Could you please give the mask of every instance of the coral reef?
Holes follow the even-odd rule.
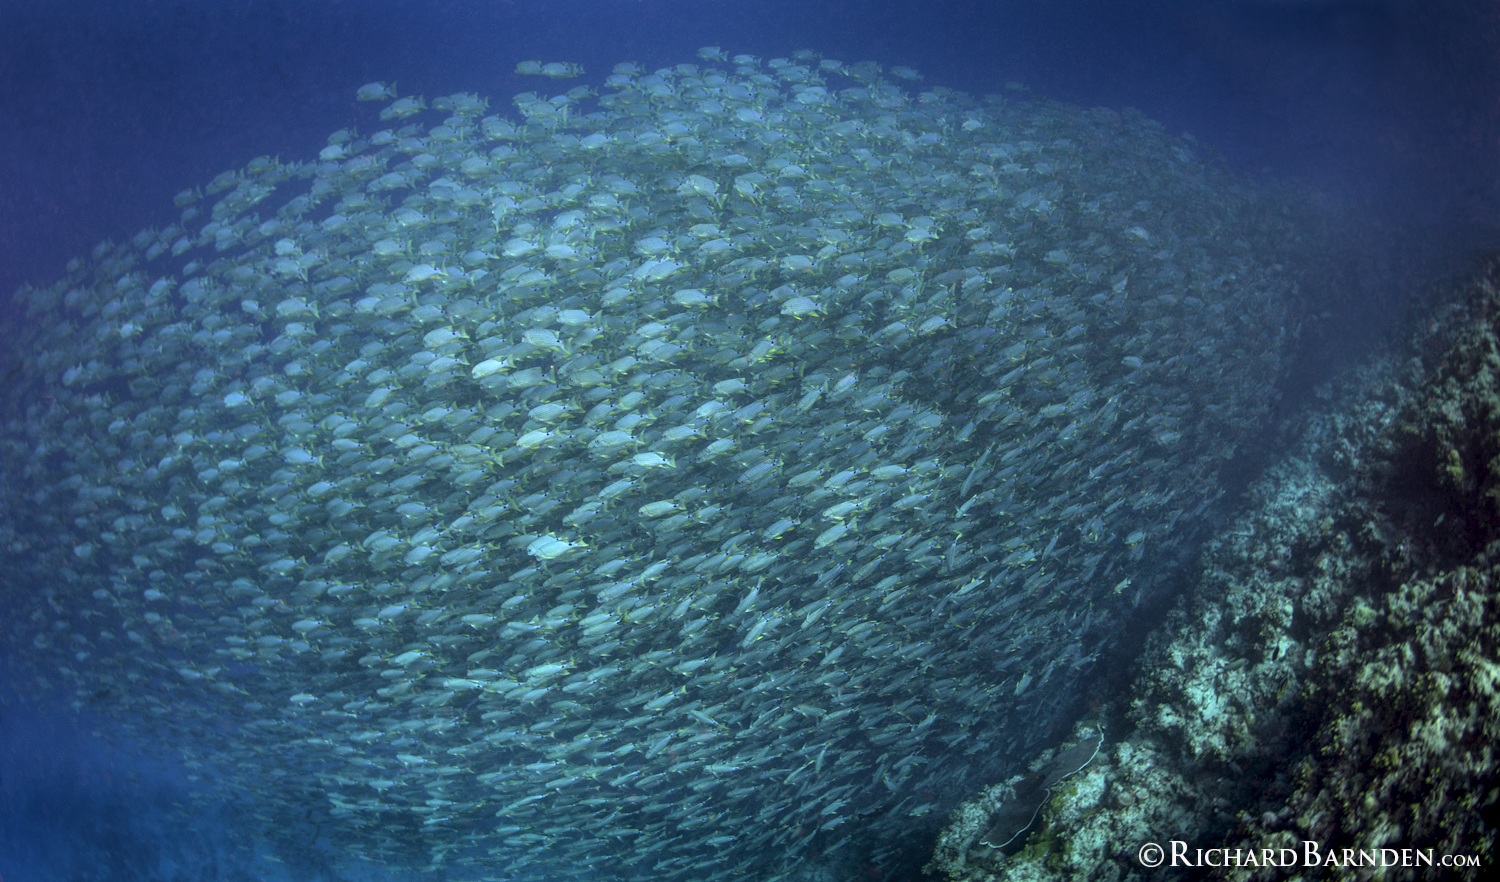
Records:
[[[1286,428],[1295,440],[1288,455],[1251,487],[1239,515],[1204,548],[1194,583],[1148,641],[1130,697],[1112,709],[1128,721],[1073,786],[1058,789],[1028,836],[1004,851],[985,845],[981,834],[1008,786],[991,787],[959,808],[944,831],[929,871],[957,880],[1158,878],[1161,873],[1249,880],[1319,877],[1335,865],[1349,878],[1416,879],[1442,872],[1473,879],[1494,858],[1497,791],[1495,745],[1500,742],[1500,509],[1500,260],[1441,293],[1406,348],[1319,392],[1321,404]],[[1143,867],[1139,849],[1152,841],[1168,850],[1163,868]],[[1172,867],[1171,841],[1181,842],[1181,859]],[[1462,865],[1444,870],[1445,856]]]

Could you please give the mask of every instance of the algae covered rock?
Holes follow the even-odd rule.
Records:
[[[1409,346],[1323,391],[1322,403],[1296,421],[1294,449],[1253,486],[1237,518],[1205,546],[1191,590],[1155,633],[1141,660],[1120,742],[1106,748],[1092,773],[1104,777],[1104,798],[1052,805],[1046,825],[1006,856],[953,849],[959,832],[984,827],[988,805],[970,804],[947,829],[934,867],[954,879],[1148,879],[1165,870],[1142,866],[1140,847],[1180,841],[1186,856],[1175,872],[1245,879],[1278,879],[1297,871],[1418,880],[1441,872],[1476,879],[1494,858],[1500,782],[1494,748],[1500,741],[1500,522],[1494,504],[1500,302],[1495,294],[1500,262],[1445,291]],[[1238,867],[1209,867],[1200,848],[1235,854]]]

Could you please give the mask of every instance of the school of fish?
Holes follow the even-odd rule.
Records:
[[[336,131],[315,161],[255,160],[177,198],[181,221],[75,260],[55,286],[23,290],[0,364],[0,547],[6,549],[4,634],[36,683],[190,758],[273,826],[312,817],[352,854],[492,878],[793,879],[810,862],[879,865],[959,801],[1055,739],[1078,684],[1163,560],[1216,496],[1215,473],[1265,417],[1288,350],[1294,282],[1279,260],[1289,234],[1273,205],[1137,113],[1079,109],[1014,92],[981,98],[920,84],[917,72],[799,54],[767,61],[708,48],[697,62],[651,72],[623,63],[595,90],[520,94],[509,117],[470,93],[424,101],[375,82],[358,90],[376,132]],[[520,74],[578,77],[577,64],[522,62]]]

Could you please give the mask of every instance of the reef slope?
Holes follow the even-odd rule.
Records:
[[[1130,879],[1150,877],[1266,879],[1337,870],[1359,879],[1381,874],[1371,863],[1413,862],[1387,868],[1383,879],[1415,879],[1441,872],[1445,854],[1492,862],[1495,843],[1495,745],[1500,732],[1499,606],[1494,588],[1500,580],[1500,434],[1497,260],[1461,283],[1450,285],[1404,348],[1320,392],[1321,404],[1291,426],[1292,451],[1252,487],[1238,516],[1205,547],[1194,584],[1148,642],[1130,695],[1114,709],[1129,722],[1070,787],[1055,790],[1029,834],[1002,850],[983,844],[990,813],[1008,792],[1006,783],[990,788],[954,813],[928,870],[953,879]],[[1167,868],[1144,868],[1139,849],[1152,841],[1167,849]],[[1233,851],[1242,866],[1209,867],[1198,848]],[[1187,858],[1170,868],[1172,840],[1185,843]],[[1322,869],[1309,869],[1309,842]],[[1477,879],[1477,868],[1447,872]]]

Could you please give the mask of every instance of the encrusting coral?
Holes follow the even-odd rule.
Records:
[[[1148,642],[1128,703],[1115,706],[1128,723],[1073,786],[1058,789],[1028,836],[1004,851],[983,844],[981,834],[1006,785],[989,789],[956,811],[929,869],[953,879],[1146,879],[1163,871],[1142,866],[1137,849],[1149,842],[1183,841],[1188,857],[1174,872],[1249,880],[1321,877],[1335,866],[1349,878],[1416,879],[1442,872],[1445,855],[1471,864],[1448,872],[1470,879],[1494,860],[1497,797],[1496,746],[1500,741],[1500,365],[1500,259],[1442,295],[1405,351],[1360,370],[1338,387],[1321,389],[1322,405],[1300,418],[1292,451],[1251,487],[1238,517],[1205,546],[1194,583]],[[1198,848],[1232,851],[1238,866],[1192,865]]]

